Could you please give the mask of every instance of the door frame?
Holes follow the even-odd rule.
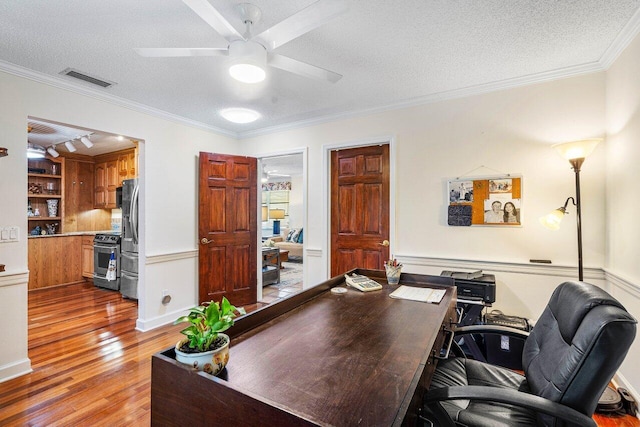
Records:
[[[322,252],[323,264],[325,268],[325,280],[329,278],[331,273],[331,258],[329,255],[331,252],[331,196],[330,192],[331,186],[331,151],[338,149],[346,149],[388,144],[389,148],[389,236],[390,245],[389,248],[390,254],[395,253],[396,229],[396,139],[394,135],[384,135],[382,136],[372,137],[363,139],[322,145],[323,159],[323,163],[322,172],[323,176],[322,183],[322,195],[325,207],[322,220],[323,234],[325,237],[323,245],[325,249]]]
[[[303,170],[302,174],[303,188],[303,200],[302,204],[303,220],[303,228],[305,231],[305,238],[303,242],[303,260],[307,257],[306,250],[306,241],[308,237],[307,231],[308,215],[307,207],[308,203],[308,147],[300,147],[277,151],[265,153],[251,154],[258,159],[258,167],[257,204],[256,208],[257,212],[257,218],[261,218],[261,208],[262,192],[261,173],[263,165],[263,159],[296,154],[302,154]],[[261,251],[258,251],[256,262],[256,267],[258,274],[257,296],[259,302],[262,298],[262,256]],[[307,263],[303,262],[303,290],[309,286]],[[261,227],[259,227],[256,237],[258,244],[258,248],[262,247],[261,234]]]

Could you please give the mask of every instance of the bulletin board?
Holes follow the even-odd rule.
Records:
[[[487,176],[468,178],[457,178],[448,180],[448,225],[455,226],[487,226],[508,227],[521,226],[522,208],[522,176],[509,174],[495,176]]]

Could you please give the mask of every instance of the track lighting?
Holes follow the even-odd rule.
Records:
[[[73,144],[71,139],[70,141],[66,141],[64,144],[68,151],[71,152],[75,152],[76,150],[75,146]]]
[[[87,148],[91,148],[94,144],[92,143],[88,137],[89,136],[82,136],[80,139],[80,140]]]
[[[59,157],[59,153],[56,151],[55,146],[49,146],[51,147],[47,148],[47,152],[53,157],[55,158]]]
[[[40,145],[35,144],[31,143],[28,143],[27,156],[29,158],[44,158],[45,156],[45,148]]]

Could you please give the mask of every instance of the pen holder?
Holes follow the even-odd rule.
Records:
[[[399,282],[402,267],[401,265],[397,266],[395,266],[385,265],[386,275],[388,284],[391,285],[397,285]]]

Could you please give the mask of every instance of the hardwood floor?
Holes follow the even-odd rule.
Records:
[[[134,330],[137,313],[137,303],[122,299],[119,293],[98,288],[89,283],[29,291],[29,355],[33,369],[32,373],[0,384],[0,426],[146,426],[150,424],[150,391],[151,355],[174,345],[180,337],[181,326],[168,325],[143,333]],[[616,427],[640,427],[639,419],[631,417],[600,417],[596,418],[599,426]],[[255,310],[258,306],[248,306],[247,311]]]

